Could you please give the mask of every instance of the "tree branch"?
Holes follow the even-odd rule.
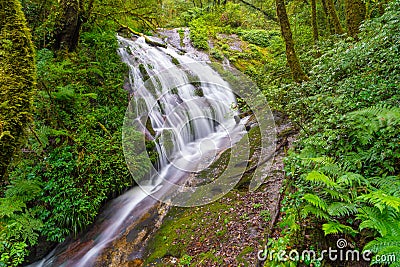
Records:
[[[267,19],[275,22],[278,23],[278,19],[272,14],[268,13],[268,12],[256,6],[251,3],[247,2],[243,0],[239,0],[239,2],[240,2],[251,7],[251,8],[255,9],[260,12],[263,13],[263,14],[266,18]]]
[[[162,48],[167,48],[167,44],[164,43],[160,43],[152,40],[148,38],[148,37],[141,33],[134,30],[128,26],[126,25],[121,24],[118,20],[114,19],[115,22],[120,26],[120,30],[119,31],[122,29],[126,29],[127,30],[133,34],[137,36],[145,37],[144,38],[146,43],[153,46],[164,47]]]

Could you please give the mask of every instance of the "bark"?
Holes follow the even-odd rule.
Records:
[[[354,38],[357,39],[357,35],[359,32],[359,28],[362,22],[365,18],[366,12],[366,8],[365,3],[361,0],[345,0],[346,12],[346,21],[348,34]]]
[[[326,2],[326,0],[321,0],[326,19],[326,25],[330,33],[330,34],[334,34],[334,31],[330,16],[328,10]]]
[[[319,35],[318,32],[317,20],[316,11],[316,0],[311,0],[311,20],[313,32],[313,36],[314,44],[316,44],[317,43],[319,38],[318,35]]]
[[[243,0],[238,0],[242,3],[249,6],[250,7],[260,12],[264,15],[266,19],[276,22],[278,22],[278,20],[275,16],[260,8],[254,5],[253,4]]]
[[[332,20],[336,34],[343,34],[344,32],[342,27],[338,16],[335,8],[333,0],[326,0],[327,7],[329,15]]]
[[[292,72],[293,78],[296,82],[300,82],[305,81],[309,79],[304,72],[301,67],[295,51],[293,39],[289,21],[286,11],[284,0],[276,0],[276,6],[277,16],[280,24],[281,32],[285,42],[286,46],[286,53],[288,64]]]
[[[60,6],[61,10],[59,11],[60,15],[57,20],[55,35],[54,50],[61,50],[74,51],[78,44],[80,32],[83,22],[81,6],[78,0],[61,0]]]

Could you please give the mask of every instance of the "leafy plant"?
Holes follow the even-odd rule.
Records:
[[[208,33],[206,25],[205,27],[205,23],[204,19],[200,18],[199,19],[193,20],[190,24],[190,38],[194,46],[200,49],[206,50],[209,48],[208,41]]]
[[[190,266],[191,260],[192,262],[192,257],[189,255],[186,254],[182,256],[179,261],[181,267],[182,266]]]
[[[266,222],[272,221],[271,220],[271,215],[269,210],[261,210],[260,213],[261,218]]]
[[[280,33],[277,31],[268,31],[260,29],[251,29],[253,30],[248,30],[240,31],[239,33],[243,39],[244,40],[249,42],[250,43],[263,47],[269,47],[271,38],[275,37],[276,36],[280,36]]]

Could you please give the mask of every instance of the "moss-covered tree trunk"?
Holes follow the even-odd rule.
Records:
[[[36,73],[34,57],[34,49],[31,40],[31,36],[27,26],[25,18],[19,0],[0,0],[0,105],[0,185],[7,181],[7,170],[13,158],[24,143],[25,131],[28,124],[31,120],[32,101],[35,84]]]
[[[327,7],[329,15],[333,23],[336,35],[337,34],[343,34],[344,32],[340,22],[339,18],[337,14],[333,0],[326,0]]]
[[[334,30],[333,27],[329,13],[327,5],[326,0],[321,0],[323,8],[324,14],[325,12],[326,23],[325,23],[327,28],[328,28],[330,34],[334,34]]]
[[[74,51],[78,44],[80,31],[82,26],[81,5],[79,0],[61,0],[60,5],[60,10],[58,11],[59,17],[58,15],[56,26],[55,33],[54,50],[63,50]]]
[[[313,32],[313,36],[314,44],[316,44],[317,43],[319,38],[317,22],[316,9],[316,0],[311,0],[311,21]]]
[[[346,12],[346,21],[348,34],[354,38],[357,38],[357,34],[359,33],[359,28],[361,24],[361,22],[365,19],[366,11],[366,7],[365,3],[361,0],[345,0]]]
[[[284,0],[276,0],[276,6],[277,16],[280,24],[281,32],[284,39],[286,46],[286,53],[288,64],[291,70],[293,78],[296,82],[301,82],[309,79],[308,78],[302,69],[299,61],[295,51],[293,39],[289,21],[287,14],[285,5]]]

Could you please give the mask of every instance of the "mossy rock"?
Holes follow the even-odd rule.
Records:
[[[143,78],[143,81],[145,81],[150,78],[150,77],[144,65],[143,64],[139,64],[139,70]]]
[[[187,254],[187,250],[193,241],[192,238],[197,229],[202,227],[211,229],[211,226],[216,224],[222,227],[217,231],[215,236],[200,236],[198,241],[202,243],[205,239],[214,238],[223,241],[227,238],[229,234],[226,227],[226,222],[232,221],[236,215],[232,213],[223,213],[220,211],[228,210],[233,207],[231,204],[225,204],[222,200],[218,200],[202,207],[184,208],[174,207],[170,210],[161,227],[149,241],[147,248],[146,258],[143,266],[170,266],[163,260],[171,257],[180,258]],[[202,258],[207,259],[212,259],[218,262],[213,253],[202,253],[197,260],[201,262]],[[227,194],[224,198],[230,198],[234,199],[239,192],[233,190]],[[205,212],[207,215],[207,221],[204,217]],[[240,205],[240,200],[234,203]],[[196,266],[197,262],[191,262]]]

